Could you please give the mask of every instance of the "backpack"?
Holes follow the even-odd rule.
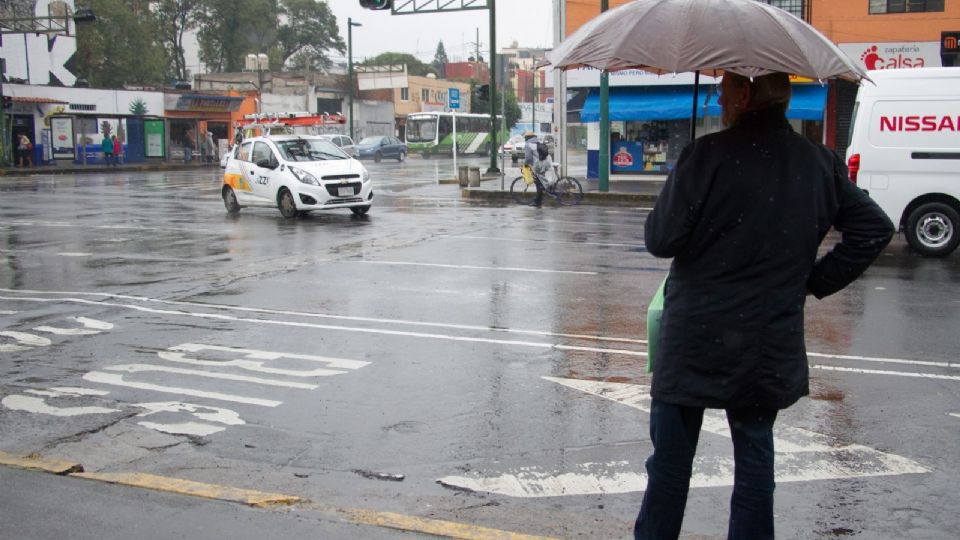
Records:
[[[549,148],[547,144],[541,141],[538,141],[536,147],[538,159],[542,161],[547,159],[549,156]]]

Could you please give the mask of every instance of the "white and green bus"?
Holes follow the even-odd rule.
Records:
[[[442,112],[420,112],[407,115],[405,127],[405,140],[410,154],[419,154],[426,159],[433,155],[446,156],[452,155],[454,119],[456,123],[457,155],[466,155],[470,154],[489,155],[491,147],[489,134],[490,128],[490,115]]]

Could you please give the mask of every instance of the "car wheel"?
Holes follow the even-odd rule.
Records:
[[[238,214],[241,208],[236,197],[236,195],[230,186],[224,186],[222,193],[222,197],[227,213],[233,215]]]
[[[398,154],[398,159],[397,157],[398,162],[404,162],[406,158],[406,153],[402,151]]]
[[[511,160],[512,164],[517,164],[518,160],[518,158],[514,156],[511,156]]]
[[[367,206],[351,207],[350,209],[353,214],[358,216],[367,214],[370,209],[370,205],[365,205]]]
[[[278,207],[282,216],[288,219],[298,217],[298,212],[292,193],[284,187],[278,195]]]
[[[934,202],[921,205],[909,215],[906,225],[906,234],[909,245],[920,254],[930,257],[945,257],[955,250],[960,242],[960,232],[958,228],[960,224],[960,214],[952,207],[944,203]]]
[[[379,151],[377,151],[374,157],[374,161],[378,163],[382,161],[383,156],[381,152]]]

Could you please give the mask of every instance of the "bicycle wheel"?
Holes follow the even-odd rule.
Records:
[[[532,203],[536,196],[536,188],[535,184],[527,184],[522,176],[517,178],[512,182],[510,190],[512,199],[519,204],[528,205]]]
[[[559,179],[555,184],[554,191],[560,205],[576,205],[582,200],[583,194],[582,186],[575,177],[566,176]]]

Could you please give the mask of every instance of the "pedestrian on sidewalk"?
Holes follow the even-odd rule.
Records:
[[[677,539],[680,533],[695,454],[705,408],[725,409],[732,439],[735,470],[727,539],[774,539],[774,444],[772,428],[778,413],[809,393],[808,366],[804,342],[804,305],[809,294],[821,299],[842,289],[864,272],[892,239],[895,228],[877,204],[848,180],[845,163],[832,151],[793,131],[785,115],[792,94],[788,74],[776,73],[750,79],[727,71],[723,76],[719,101],[726,130],[699,138],[683,150],[644,226],[646,248],[653,256],[674,258],[665,285],[664,302],[651,389],[650,434],[654,449],[646,464],[648,482],[634,530],[636,539]],[[818,260],[818,247],[832,227],[840,233],[840,242]]]
[[[102,151],[104,156],[104,163],[109,166],[111,165],[115,165],[114,156],[114,149],[113,140],[106,134],[104,134],[101,144]]]
[[[33,149],[33,145],[29,137],[25,132],[21,132],[18,137],[17,152],[19,167],[32,167],[33,165],[32,159]],[[0,114],[4,114],[1,111]]]
[[[113,146],[114,164],[115,166],[120,163],[122,155],[122,143],[116,135],[112,135]]]
[[[184,157],[184,163],[189,163],[192,161],[193,155],[192,157],[193,152],[196,147],[196,143],[192,129],[187,129],[184,135],[183,141]]]
[[[216,161],[217,146],[211,131],[208,130],[205,137],[207,150],[206,159],[207,163],[215,163]]]

